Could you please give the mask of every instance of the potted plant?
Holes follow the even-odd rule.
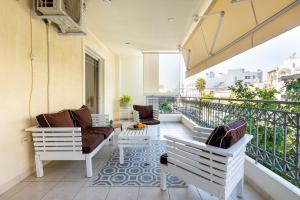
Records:
[[[131,97],[128,95],[123,95],[120,97],[120,101],[121,107],[129,107],[129,105],[131,101]]]

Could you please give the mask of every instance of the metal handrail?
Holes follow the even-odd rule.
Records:
[[[297,186],[300,187],[300,112],[291,110],[291,106],[300,106],[300,102],[268,100],[231,99],[225,98],[206,98],[184,97],[167,97],[151,96],[146,98],[148,104],[151,104],[155,107],[160,108],[164,105],[168,104],[167,108],[173,108],[169,113],[181,113],[189,118],[199,125],[204,127],[213,128],[222,124],[227,123],[236,119],[243,119],[247,121],[247,133],[255,137],[248,146],[246,151],[247,155]],[[274,109],[273,105],[280,105]],[[232,103],[234,102],[242,102],[240,103]]]

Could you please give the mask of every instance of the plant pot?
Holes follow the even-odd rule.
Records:
[[[121,103],[121,107],[129,107],[129,103],[127,102],[121,102],[120,105]]]

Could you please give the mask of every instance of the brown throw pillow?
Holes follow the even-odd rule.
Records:
[[[87,106],[82,106],[80,109],[76,110],[71,110],[71,114],[73,118],[74,118],[76,122],[76,126],[78,125],[84,130],[85,130],[92,127],[92,119],[90,111]]]
[[[214,130],[207,139],[206,144],[226,149],[230,147],[238,141],[245,135],[246,129],[246,122],[243,120],[237,120],[235,121],[218,127],[214,129]]]
[[[74,124],[70,116],[68,111],[61,111],[61,112],[49,114],[42,114],[37,116],[36,118],[38,122],[40,127],[74,127]]]
[[[153,106],[151,105],[144,106],[140,105],[133,105],[133,109],[139,112],[139,115],[140,119],[153,118]]]

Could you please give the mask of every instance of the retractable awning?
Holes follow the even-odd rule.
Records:
[[[188,77],[193,75],[219,63],[260,44],[280,34],[300,25],[300,0],[214,0],[203,16],[200,16],[200,21],[195,29],[184,44],[182,50],[187,66],[186,76]]]

